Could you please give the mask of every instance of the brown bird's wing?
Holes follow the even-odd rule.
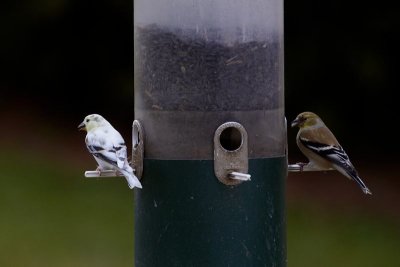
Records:
[[[330,130],[326,127],[318,127],[320,128],[310,129],[305,130],[300,134],[299,140],[304,147],[308,149],[337,166],[339,166],[345,170],[350,176],[358,176],[347,154],[340,145],[335,137]]]
[[[300,136],[302,140],[303,139],[309,140],[314,142],[317,143],[334,146],[339,147],[340,147],[340,145],[335,137],[331,131],[326,127],[320,127],[316,128],[306,129],[302,131]]]

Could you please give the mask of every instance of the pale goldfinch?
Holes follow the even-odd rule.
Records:
[[[350,161],[348,156],[332,133],[320,118],[319,116],[311,112],[303,112],[297,116],[295,120],[291,124],[292,127],[298,126],[299,130],[296,139],[297,144],[302,153],[309,159],[309,163],[306,164],[307,168],[315,170],[322,170],[331,168],[335,169],[350,179],[355,180],[365,194],[372,194],[359,176],[353,165]]]
[[[133,170],[130,166],[127,159],[127,148],[121,134],[105,119],[101,115],[93,114],[85,117],[84,121],[78,126],[78,129],[88,131],[85,139],[86,145],[90,153],[93,155],[99,166],[98,170],[114,170],[118,171],[124,175],[131,189],[135,187],[142,188],[142,186],[138,178],[134,175]]]

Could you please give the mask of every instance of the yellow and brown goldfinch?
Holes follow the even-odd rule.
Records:
[[[359,176],[354,166],[350,161],[348,156],[339,143],[331,131],[327,127],[317,114],[310,112],[304,112],[299,114],[291,124],[292,127],[299,126],[299,130],[296,139],[297,144],[302,153],[309,159],[309,163],[306,164],[307,168],[313,170],[324,170],[332,168],[335,169],[350,179],[355,180],[365,194],[372,194],[365,184]]]
[[[98,170],[114,170],[118,171],[124,175],[128,183],[129,188],[135,188],[133,187],[143,188],[137,177],[134,175],[133,170],[130,166],[127,159],[127,148],[121,134],[105,119],[101,115],[95,114],[87,115],[82,123],[78,127],[78,129],[87,131],[85,142],[89,152],[93,155],[99,166]]]

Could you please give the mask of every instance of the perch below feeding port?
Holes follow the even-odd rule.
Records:
[[[85,174],[84,174],[86,178],[91,178],[108,177],[116,177],[123,176],[121,173],[114,170],[105,170],[101,171],[99,170],[96,170],[92,171],[85,171]]]
[[[243,181],[250,181],[251,176],[250,174],[246,174],[237,172],[233,172],[229,173],[228,177],[232,179]]]
[[[139,180],[135,174],[135,170],[130,167],[129,168],[130,173],[125,173],[127,172],[123,169],[113,170],[111,169],[103,170],[99,168],[93,171],[85,171],[84,175],[85,175],[86,178],[102,178],[125,177],[128,183],[129,188],[132,189],[136,187],[141,189],[143,187],[142,186]]]
[[[323,169],[317,169],[311,168],[306,164],[301,164],[297,163],[295,164],[289,164],[288,167],[288,171],[291,172],[297,172],[314,171],[330,171],[334,170],[333,168]]]

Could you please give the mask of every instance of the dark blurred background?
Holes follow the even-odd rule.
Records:
[[[107,117],[128,141],[134,116],[133,105],[133,1],[26,0],[22,1],[3,1],[0,13],[0,65],[0,113],[1,125],[0,138],[0,266],[133,266],[133,195],[123,180],[115,179],[92,181],[83,178],[83,170],[96,168],[94,162],[84,147],[84,133],[76,131],[76,127],[88,113],[98,113]],[[300,112],[308,110],[318,113],[335,133],[372,192],[373,196],[364,196],[356,185],[337,173],[289,174],[287,182],[288,266],[396,266],[398,246],[400,239],[400,212],[398,191],[397,114],[395,91],[398,86],[397,74],[399,22],[398,10],[388,1],[302,1],[286,0],[285,5],[285,97],[286,115],[289,122]],[[305,161],[294,143],[296,130],[289,128],[289,162]]]

